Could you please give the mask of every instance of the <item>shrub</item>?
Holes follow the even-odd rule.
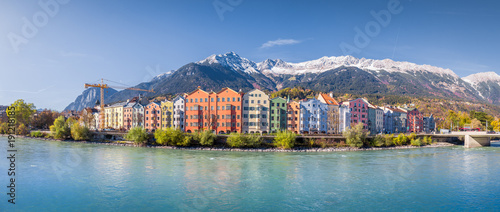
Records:
[[[199,145],[207,146],[211,146],[213,145],[216,138],[216,136],[213,132],[209,130],[204,130],[206,131],[196,132],[194,135],[194,140],[198,141],[201,144]]]
[[[230,147],[238,147],[236,148],[245,147],[259,147],[262,143],[262,138],[258,135],[254,134],[250,135],[246,135],[239,133],[231,133],[226,142]]]
[[[154,134],[157,143],[161,145],[180,146],[187,146],[191,144],[189,141],[187,145],[185,142],[185,138],[183,132],[179,129],[172,128],[168,128],[164,130],[162,129],[157,129]]]
[[[33,137],[39,138],[47,136],[46,135],[46,134],[39,131],[32,131],[31,133],[30,131],[30,136]]]
[[[385,140],[384,146],[385,145],[387,147],[393,146],[394,144],[394,134],[389,134],[384,136]]]
[[[27,135],[29,132],[28,128],[22,123],[17,127],[17,129],[15,131],[16,134],[19,135]]]
[[[8,134],[8,124],[6,123],[1,123],[0,126],[0,134]]]
[[[294,147],[296,140],[296,134],[292,132],[285,130],[287,131],[282,131],[278,132],[276,136],[273,141],[273,143],[277,148],[286,149],[290,149]]]
[[[422,144],[422,143],[420,138],[416,139],[411,140],[411,145],[414,146],[421,146]]]
[[[368,136],[368,131],[364,130],[363,127],[363,123],[359,123],[356,125],[348,130],[343,132],[344,137],[346,137],[346,142],[349,146],[354,147],[362,147],[366,141],[366,137]]]
[[[432,138],[431,136],[425,136],[422,141],[422,144],[425,145],[429,145],[433,143]]]
[[[408,139],[411,143],[411,140],[415,140],[416,138],[416,134],[415,133],[411,133],[408,137]]]
[[[54,124],[50,126],[50,130],[53,138],[58,139],[65,139],[69,136],[71,135],[70,129],[68,125],[67,125],[63,116],[59,116],[54,122]]]
[[[372,139],[371,146],[380,147],[385,145],[385,140],[386,140],[382,135],[378,135],[376,136]]]
[[[145,129],[141,127],[135,127],[131,129],[130,129],[128,133],[126,134],[125,139],[135,142],[133,143],[139,145],[143,145],[147,144],[148,139],[148,135]]]
[[[397,137],[393,139],[393,141],[396,146],[400,146],[405,145],[408,143],[408,137],[406,136],[402,133],[397,136]]]
[[[71,136],[74,140],[78,141],[83,140],[88,140],[91,138],[91,134],[89,129],[86,127],[81,125],[77,122],[74,122],[71,128]]]

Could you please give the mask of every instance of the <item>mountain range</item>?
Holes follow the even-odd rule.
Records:
[[[377,60],[351,57],[353,56],[324,57],[314,60],[298,63],[286,62],[280,59],[270,59],[257,63],[242,57],[232,51],[226,54],[212,55],[200,61],[189,63],[176,70],[159,75],[148,82],[141,83],[133,87],[144,89],[153,89],[157,93],[148,93],[139,91],[125,90],[107,94],[106,102],[124,101],[140,94],[151,96],[166,94],[177,94],[193,91],[199,86],[203,89],[217,91],[224,87],[229,87],[236,90],[248,91],[255,88],[273,91],[288,87],[300,86],[306,88],[325,92],[363,94],[383,94],[462,99],[468,101],[486,102],[498,105],[500,104],[500,76],[494,72],[480,73],[461,78],[451,70],[429,65],[419,65],[414,63],[393,61],[389,59]],[[97,97],[94,92],[85,92],[65,109],[71,108],[80,109]]]

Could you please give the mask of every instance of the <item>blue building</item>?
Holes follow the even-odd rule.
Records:
[[[309,100],[300,102],[300,128],[299,126],[300,133],[312,134],[325,133],[327,132],[327,114],[328,108],[327,104],[323,103],[316,99],[311,99]]]

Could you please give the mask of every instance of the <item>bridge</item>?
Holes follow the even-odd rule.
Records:
[[[483,131],[479,132],[452,132],[448,134],[438,134],[430,135],[434,138],[464,138],[464,147],[466,148],[470,148],[486,146],[490,146],[491,144],[491,139],[494,138],[500,138],[500,134],[487,134],[487,132]]]

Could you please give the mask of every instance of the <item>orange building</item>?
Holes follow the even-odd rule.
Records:
[[[185,104],[185,114],[186,118],[185,131],[190,133],[192,132],[205,130],[210,129],[209,125],[210,105],[209,99],[211,98],[211,94],[199,88],[188,94],[187,93]]]
[[[153,132],[157,129],[162,127],[160,125],[161,123],[161,107],[160,103],[156,102],[151,102],[145,106],[145,110],[144,114],[145,118],[145,129],[149,132]]]
[[[211,130],[217,133],[241,132],[241,125],[242,98],[243,94],[235,91],[229,88],[225,88],[218,92],[207,92],[199,88],[186,95],[186,108],[185,112],[186,116],[185,132],[192,132],[204,130]]]
[[[242,111],[242,103],[243,93],[235,91],[229,88],[224,88],[217,93],[217,105],[213,108],[216,109],[217,126],[216,131],[218,133],[227,133],[236,132],[241,133],[242,123],[242,117],[241,119]]]
[[[299,132],[300,122],[300,105],[298,102],[292,101],[287,104],[287,130],[292,132],[297,133]]]

